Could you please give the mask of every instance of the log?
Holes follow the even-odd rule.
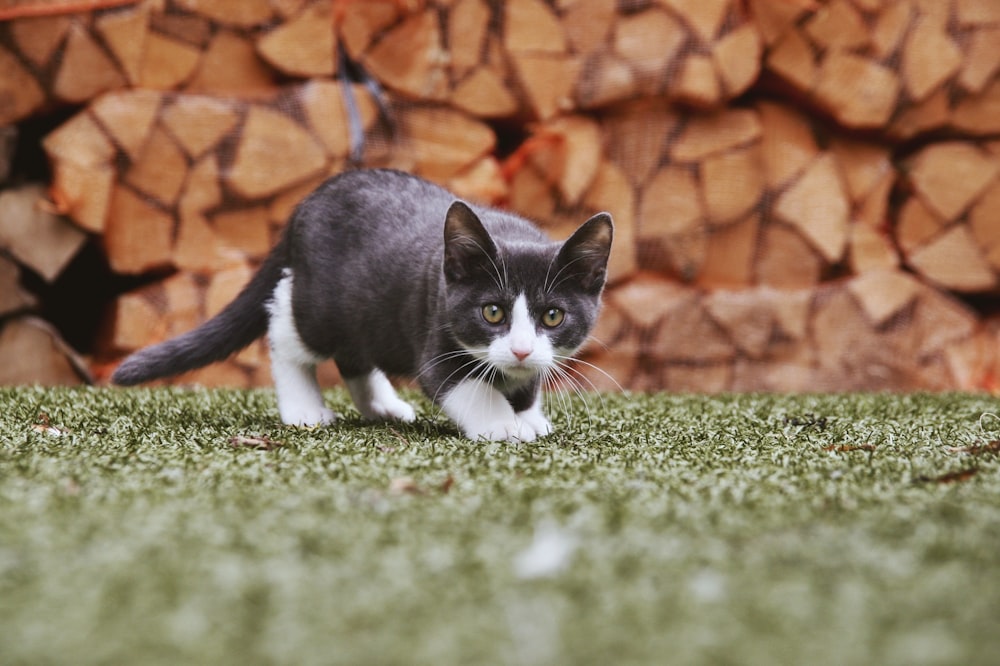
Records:
[[[704,302],[707,313],[727,334],[739,353],[754,359],[762,358],[768,350],[775,327],[774,314],[767,299],[760,298],[756,290],[727,291],[719,290],[705,296]]]
[[[111,199],[108,218],[103,238],[106,253],[112,270],[125,274],[137,274],[167,267],[171,264],[174,223],[172,216],[137,193],[120,184],[114,187]]]
[[[441,44],[442,37],[436,12],[431,8],[420,13],[405,18],[400,24],[389,31],[361,56],[361,61],[368,71],[390,88],[405,95],[421,100],[442,100],[448,97],[448,78],[445,66],[447,58]]]
[[[144,51],[139,72],[139,83],[144,88],[158,90],[169,90],[178,88],[191,79],[199,65],[203,53],[197,48],[183,42],[151,31],[146,37],[144,43]]]
[[[10,124],[27,116],[41,108],[45,100],[45,92],[33,76],[18,61],[14,54],[0,46],[0,71],[4,71],[4,76],[0,77],[0,126]]]
[[[873,327],[880,327],[914,301],[921,290],[920,283],[910,276],[898,270],[888,269],[886,270],[872,270],[853,278],[847,282],[847,290],[857,301]]]
[[[685,39],[685,32],[680,23],[668,13],[657,7],[652,7],[644,11],[627,16],[619,17],[612,40],[614,52],[632,67],[637,73],[641,81],[653,82],[660,78],[677,55]]]
[[[187,160],[182,150],[166,131],[161,128],[157,128],[150,132],[141,150],[124,174],[124,181],[140,192],[151,197],[167,208],[172,208],[176,202],[186,178],[187,170]]]
[[[15,150],[17,149],[17,141],[20,134],[17,125],[9,125],[0,128],[0,186],[4,185],[8,180],[11,174]]]
[[[907,264],[916,271],[944,289],[959,292],[990,292],[996,289],[998,276],[996,269],[997,237],[995,218],[996,205],[1000,198],[1000,156],[968,142],[948,141],[930,145],[915,154],[905,165],[912,194],[901,205],[896,228],[896,237]]]
[[[561,54],[567,52],[567,41],[558,18],[550,6],[541,0],[509,0],[504,7],[504,46],[510,52],[524,52]]]
[[[95,16],[94,21],[94,28],[104,42],[124,74],[127,82],[131,86],[137,86],[141,80],[141,70],[149,24],[149,4],[143,3],[135,7],[127,8]]]
[[[319,174],[326,167],[327,157],[310,134],[288,116],[263,106],[252,105],[247,111],[232,167],[224,174],[226,183],[237,194],[249,199],[266,197]]]
[[[513,92],[509,89],[499,74],[491,67],[483,65],[464,78],[454,89],[451,98],[451,103],[458,108],[475,116],[483,118],[500,118],[512,116],[519,110],[519,103]]]
[[[49,159],[53,164],[53,178],[50,192],[57,210],[68,215],[84,229],[94,232],[101,232],[105,228],[113,185],[116,175],[113,162],[116,152],[112,143],[89,114],[82,113],[75,116],[45,137],[42,144]]]
[[[745,92],[757,79],[761,71],[762,47],[760,34],[752,23],[748,23],[735,29],[720,39],[716,44],[712,55],[720,78],[725,96],[733,99]]]
[[[407,158],[413,158],[412,168],[419,175],[438,182],[444,182],[492,151],[496,144],[496,137],[490,127],[460,112],[443,107],[417,107],[406,109],[399,119],[404,142],[411,154]]]
[[[823,267],[823,260],[815,249],[796,230],[778,223],[771,223],[763,226],[761,233],[756,263],[756,283],[784,289],[799,289],[813,287],[819,283]]]
[[[237,251],[246,258],[257,260],[263,259],[271,249],[270,218],[269,209],[265,206],[253,206],[246,208],[239,208],[222,211],[214,215],[211,220],[216,236],[222,244]]]
[[[888,68],[865,58],[849,53],[832,51],[824,58],[817,74],[815,97],[817,103],[847,127],[856,129],[879,128],[886,124],[895,109],[901,85],[897,74]]]
[[[725,153],[707,157],[700,165],[702,195],[706,205],[707,221],[711,227],[720,226],[737,220],[746,216],[761,201],[764,185],[761,152],[758,144],[754,144],[749,147],[732,150]]]
[[[124,87],[125,81],[114,62],[85,28],[80,23],[70,26],[59,69],[52,85],[52,93],[56,98],[71,103],[80,103],[88,100],[105,91]]]
[[[0,331],[0,385],[34,384],[43,385],[74,385],[93,381],[84,362],[60,337],[54,328],[41,319],[28,316],[23,316],[4,322]]]
[[[456,80],[461,80],[480,65],[491,18],[491,8],[482,0],[458,0],[452,7],[448,15],[447,30],[448,28],[449,61],[452,77]],[[462,97],[456,93],[455,98]]]
[[[172,264],[181,270],[199,273],[209,273],[239,258],[238,253],[228,253],[205,215],[196,211],[180,212],[176,239],[171,258]]]
[[[302,88],[299,97],[311,130],[320,138],[329,154],[335,158],[345,158],[352,150],[350,127],[350,122],[344,98],[346,93],[342,83],[325,80],[312,80]],[[378,118],[378,110],[370,92],[359,84],[350,84],[361,124],[360,131],[365,132],[371,130]]]
[[[675,160],[683,162],[699,161],[708,156],[757,141],[761,137],[762,128],[759,116],[753,110],[733,109],[707,115],[699,115],[690,117],[684,129],[676,141],[671,143],[670,156]]]
[[[1000,226],[997,222],[997,212],[1000,208],[1000,187],[995,183],[986,192],[972,207],[968,216],[968,224],[974,239],[994,271],[1000,274]]]
[[[928,146],[914,158],[909,169],[909,177],[916,192],[929,207],[943,219],[951,220],[967,209],[972,203],[1000,173],[1000,160],[987,154],[976,146],[962,142],[944,142]]]
[[[962,64],[962,54],[958,47],[946,32],[946,25],[927,14],[918,19],[908,34],[903,49],[901,70],[908,94],[915,101],[922,100],[958,72]]]
[[[735,223],[713,229],[711,234],[708,238],[705,256],[697,276],[696,284],[709,289],[724,288],[742,288],[750,286],[754,280],[754,258],[757,250],[760,221],[760,215],[753,214]]]
[[[360,61],[374,40],[375,36],[396,22],[399,17],[402,8],[396,0],[367,0],[363,2],[355,2],[339,7],[334,17],[334,21],[338,28],[338,35],[348,54],[356,61]]]
[[[159,113],[163,97],[158,91],[135,90],[111,92],[101,96],[90,104],[89,109],[102,128],[126,154],[133,161],[139,160],[141,152],[150,135],[151,129]]]
[[[218,145],[220,141],[234,129],[240,119],[239,113],[229,102],[208,96],[186,94],[177,96],[162,112],[162,123],[165,128],[177,141],[188,157],[193,160],[197,160]]]
[[[17,263],[0,254],[0,321],[12,314],[21,312],[36,307],[39,302],[35,296],[21,286],[21,271]]]
[[[851,225],[849,240],[848,260],[852,274],[859,275],[871,270],[890,269],[895,268],[900,264],[900,260],[890,235],[881,229],[867,224],[857,223]]]
[[[492,156],[486,156],[467,167],[448,180],[447,188],[461,198],[478,202],[483,204],[496,206],[507,200],[509,196],[509,186],[504,178],[501,164]]]
[[[181,8],[189,12],[207,17],[217,23],[244,28],[251,28],[265,24],[270,20],[273,14],[273,10],[269,0],[176,0],[176,4]]]
[[[164,13],[160,11],[152,11],[149,16],[149,29],[153,32],[190,45],[200,50],[204,50],[210,42],[215,26],[209,18],[198,14],[188,13]]]
[[[949,3],[909,2],[873,2],[866,5],[848,0],[790,3],[759,0],[751,3],[757,25],[768,47],[764,68],[790,87],[797,97],[810,101],[844,127],[879,131],[899,142],[951,126],[968,135],[989,134],[996,131],[998,102],[993,102],[989,87],[1000,67],[1000,49],[996,24],[985,22],[963,23],[954,19]]]
[[[261,56],[274,67],[287,74],[301,77],[332,76],[335,70],[334,55],[336,51],[335,34],[332,19],[332,3],[327,0],[315,0],[306,6],[299,14],[268,32],[257,41],[256,47]]]
[[[676,97],[679,102],[693,107],[706,109],[714,107],[718,104],[722,94],[721,85],[717,77],[714,64],[710,57],[696,54],[692,54],[685,58],[680,68],[680,72],[676,86]]]
[[[8,24],[12,40],[16,48],[26,59],[31,64],[40,69],[44,69],[50,62],[56,51],[64,41],[74,22],[72,16],[60,15],[51,16],[29,16],[13,19]]]
[[[830,263],[837,263],[843,255],[847,242],[849,211],[849,202],[841,184],[835,160],[831,154],[818,157],[796,182],[779,197],[774,210],[776,218],[798,229],[801,233],[821,254]]]
[[[521,85],[522,93],[535,117],[540,120],[547,120],[562,112],[570,111],[573,107],[573,92],[582,64],[576,56],[550,53],[518,52],[511,54],[518,80]]]
[[[761,124],[762,153],[763,167],[767,185],[772,188],[780,188],[792,178],[797,176],[819,155],[819,149],[808,118],[786,106],[769,102],[761,102],[757,106]]]
[[[86,242],[86,235],[79,229],[60,216],[53,214],[45,205],[45,187],[31,184],[0,191],[0,248],[7,252],[23,265],[29,268],[48,282],[54,281]]]
[[[907,263],[918,272],[948,290],[960,292],[978,292],[991,290],[996,286],[997,277],[983,255],[973,236],[965,225],[956,225],[906,255]]]
[[[274,93],[277,84],[274,73],[263,61],[258,54],[255,45],[247,33],[228,30],[221,30],[215,33],[200,59],[192,78],[183,88],[190,92],[202,92],[216,95],[227,93],[249,96],[266,97]]]
[[[684,20],[685,23],[693,28],[696,35],[705,43],[710,43],[715,40],[729,11],[731,10],[732,0],[706,0],[695,3],[687,2],[683,0],[662,0],[663,3]]]

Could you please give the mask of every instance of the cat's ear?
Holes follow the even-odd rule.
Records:
[[[577,229],[570,238],[565,241],[557,256],[557,265],[562,276],[572,276],[579,281],[586,292],[597,294],[603,288],[607,274],[607,265],[613,237],[613,224],[611,216],[607,213],[600,213],[593,216]]]
[[[454,201],[446,214],[444,234],[445,247],[444,268],[445,276],[450,280],[461,280],[484,269],[493,270],[497,254],[497,248],[491,237],[476,214],[463,201]]]

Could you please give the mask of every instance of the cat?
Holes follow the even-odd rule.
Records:
[[[585,221],[564,243],[554,242],[529,221],[506,211],[464,203],[444,189],[416,176],[388,169],[349,171],[328,179],[297,206],[283,234],[250,282],[224,310],[192,331],[132,354],[114,371],[111,382],[127,386],[191,370],[224,359],[267,333],[280,418],[284,424],[309,426],[332,423],[337,416],[325,405],[314,374],[318,361],[334,358],[355,406],[366,419],[414,422],[415,409],[397,395],[388,376],[414,377],[423,391],[470,439],[529,442],[553,431],[540,403],[543,381],[566,371],[560,369],[588,337],[598,315],[613,235],[612,216],[602,212]]]

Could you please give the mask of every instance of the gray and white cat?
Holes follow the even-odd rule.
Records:
[[[125,386],[179,373],[222,360],[267,333],[280,415],[285,424],[311,425],[331,423],[336,416],[325,405],[314,375],[317,362],[333,357],[357,408],[366,419],[414,421],[414,408],[397,395],[387,375],[415,377],[422,389],[471,439],[529,441],[552,432],[541,406],[541,386],[586,340],[597,317],[613,233],[612,218],[604,212],[589,219],[564,243],[553,242],[527,220],[503,211],[464,204],[444,189],[409,174],[388,170],[358,170],[331,177],[298,205],[281,239],[244,290],[216,316],[189,333],[134,353],[117,368],[111,381]]]

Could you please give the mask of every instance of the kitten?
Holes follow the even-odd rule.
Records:
[[[315,365],[324,358],[334,358],[358,411],[367,419],[414,421],[414,408],[398,396],[386,375],[415,377],[422,389],[470,439],[528,441],[551,433],[551,424],[541,410],[541,384],[585,342],[597,316],[613,234],[612,218],[604,212],[589,219],[564,243],[553,243],[530,222],[508,212],[465,204],[444,189],[409,174],[388,170],[359,170],[331,177],[298,205],[282,237],[245,289],[220,313],[191,332],[132,354],[114,372],[112,382],[126,386],[187,371],[225,358],[268,333],[279,414],[285,424],[311,425],[332,423],[336,415],[325,406],[315,378]]]

